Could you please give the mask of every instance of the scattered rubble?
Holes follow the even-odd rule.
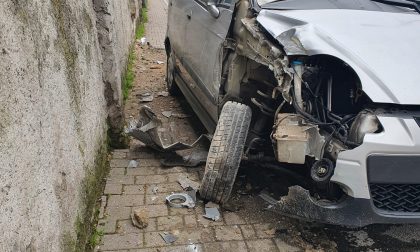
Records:
[[[174,193],[166,197],[166,201],[169,206],[176,208],[181,208],[185,207],[190,208],[194,208],[195,206],[195,202],[191,196],[189,194],[185,193]]]
[[[163,64],[164,64],[164,62],[159,60],[157,60],[156,63],[160,65]]]
[[[186,190],[189,188],[193,189],[194,191],[198,191],[200,185],[201,184],[195,181],[190,180],[187,176],[181,174],[178,178],[177,181],[185,191]]]
[[[147,210],[142,208],[143,209],[136,209],[132,211],[131,217],[133,225],[141,229],[143,229],[147,227],[148,225],[149,216]]]
[[[218,209],[213,207],[211,208],[206,207],[205,210],[205,215],[202,216],[208,219],[210,219],[214,221],[218,221],[220,218],[220,213]]]
[[[157,194],[159,189],[157,186],[155,186],[152,188],[152,192],[155,194]]]
[[[164,232],[160,233],[160,235],[164,241],[168,244],[170,244],[174,242],[178,239],[176,236],[169,232]]]
[[[138,95],[140,102],[152,102],[154,99],[154,95],[152,93],[146,92],[148,93],[145,93]]]
[[[182,156],[177,154],[178,153],[173,153],[173,155],[167,155],[167,157],[161,160],[161,164],[164,166],[171,167],[179,166],[188,167],[196,167],[202,164],[205,164],[207,159],[208,151],[206,150],[196,150],[191,153],[191,154]]]
[[[158,96],[167,97],[169,96],[169,92],[165,91],[159,91],[161,92],[157,92],[156,95],[156,96],[160,97]]]
[[[171,117],[172,113],[172,111],[164,111],[163,110],[162,115],[168,118]]]
[[[139,163],[135,160],[131,160],[128,165],[127,168],[137,168],[138,164]]]
[[[140,45],[143,46],[147,44],[147,40],[146,37],[142,37],[140,40]]]

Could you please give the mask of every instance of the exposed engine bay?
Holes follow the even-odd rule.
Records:
[[[312,196],[319,199],[337,201],[343,195],[342,190],[338,185],[330,182],[339,152],[352,149],[362,144],[365,135],[369,133],[377,133],[383,130],[376,114],[378,109],[364,92],[358,77],[351,67],[339,59],[328,55],[286,55],[281,45],[270,37],[258,23],[249,7],[249,1],[238,1],[236,11],[236,18],[231,25],[231,36],[226,41],[224,49],[222,84],[220,94],[224,101],[236,100],[250,106],[253,111],[253,119],[248,138],[244,159],[250,161],[273,163],[275,168],[291,176],[296,184],[310,191]]]

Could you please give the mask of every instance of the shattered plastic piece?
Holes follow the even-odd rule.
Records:
[[[169,206],[176,208],[184,208],[182,207],[194,208],[195,206],[195,202],[191,197],[189,194],[183,193],[174,193],[176,194],[172,194],[166,197],[166,202],[167,202]]]
[[[159,189],[156,185],[155,187],[152,188],[152,192],[155,194],[157,194]]]
[[[172,113],[172,111],[164,111],[163,110],[162,115],[168,118],[171,117]]]
[[[145,144],[150,147],[158,151],[167,152],[186,149],[190,149],[194,147],[203,139],[210,139],[210,136],[206,135],[201,135],[196,141],[191,144],[181,142],[177,142],[173,141],[172,136],[168,134],[168,130],[162,127],[162,121],[158,119],[155,113],[147,106],[141,106],[139,113],[139,118],[138,122],[136,126],[127,128],[127,133]]]
[[[169,92],[165,91],[159,91],[161,92],[157,92],[156,95],[157,96],[161,96],[165,97],[169,96]]]
[[[186,191],[187,194],[191,197],[194,202],[198,201],[197,200],[197,195],[196,197],[197,192],[198,191],[190,188],[189,187]]]
[[[135,160],[131,160],[129,163],[127,168],[137,168],[138,164],[139,163]]]
[[[160,65],[160,64],[164,64],[164,62],[162,61],[157,60],[156,63]]]
[[[210,219],[214,221],[218,221],[220,218],[220,213],[218,209],[219,208],[214,207],[208,208],[209,207],[205,207],[205,215],[202,216],[208,219]]]
[[[259,198],[260,197],[265,201],[271,205],[276,205],[278,203],[277,200],[276,200],[265,191],[263,191],[259,194]]]
[[[181,187],[185,190],[189,188],[194,189],[192,190],[198,191],[200,184],[197,182],[191,180],[184,175],[180,175],[177,180],[177,181],[181,186]]]
[[[149,93],[143,93],[145,94],[140,94],[139,97],[140,102],[150,102],[154,100],[154,98],[153,94]]]
[[[192,153],[188,155],[182,156],[181,156],[177,154],[168,156],[164,159],[161,160],[161,164],[164,166],[171,167],[178,166],[191,167],[195,167],[200,165],[206,163],[208,152],[207,150],[197,150]]]
[[[160,234],[160,235],[167,244],[170,244],[174,242],[178,239],[176,236],[169,232],[163,232],[161,233]]]
[[[142,37],[140,40],[140,44],[143,46],[147,44],[147,40],[146,37]]]

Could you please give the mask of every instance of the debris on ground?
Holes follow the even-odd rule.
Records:
[[[205,215],[202,216],[206,218],[214,221],[218,221],[220,218],[220,213],[218,209],[219,208],[213,207],[207,207],[207,205],[206,204],[205,211]]]
[[[259,195],[259,197],[263,199],[265,201],[271,205],[276,205],[278,203],[277,200],[276,200],[266,191],[262,191]]]
[[[140,45],[143,46],[147,44],[147,40],[146,37],[142,37],[140,40]]]
[[[143,229],[147,227],[148,225],[149,216],[147,210],[143,208],[141,209],[136,209],[132,211],[131,217],[133,225],[141,229]]]
[[[211,138],[207,135],[201,135],[197,140],[190,144],[177,141],[174,141],[166,128],[162,127],[162,122],[151,109],[150,107],[146,106],[141,106],[139,113],[139,118],[136,125],[133,127],[134,123],[130,123],[126,131],[128,135],[132,136],[146,145],[156,150],[163,152],[172,152],[178,150],[190,149],[196,146],[200,142],[204,139],[208,139]]]
[[[195,202],[191,196],[189,194],[185,193],[175,193],[166,197],[166,201],[169,206],[176,208],[181,208],[185,207],[190,208],[194,208],[195,206]]]
[[[154,99],[154,97],[152,93],[147,92],[139,95],[138,94],[139,101],[142,102],[152,102]]]
[[[153,65],[155,66],[151,66],[150,69],[161,69],[161,66],[159,65]]]
[[[197,200],[197,190],[191,189],[193,188],[188,188],[186,191],[187,194],[192,198],[193,202],[196,202]]]
[[[180,119],[184,119],[190,117],[191,117],[191,115],[182,113],[172,113],[172,117],[178,118]]]
[[[180,174],[177,180],[177,181],[185,191],[186,190],[189,188],[194,189],[192,190],[198,191],[200,184],[198,182],[190,180],[186,175]]]
[[[138,164],[139,163],[135,160],[131,160],[129,163],[127,168],[137,168]]]
[[[164,166],[171,167],[179,166],[188,167],[196,167],[202,164],[205,164],[207,159],[208,151],[206,150],[195,150],[190,154],[181,156],[176,153],[174,153],[171,155],[167,155],[167,157],[166,158],[161,160],[161,164]]]
[[[157,186],[155,186],[152,188],[152,192],[155,194],[157,194],[159,189]]]
[[[160,97],[158,96],[167,97],[169,96],[169,92],[165,91],[159,91],[161,92],[157,92],[156,95],[156,96]]]
[[[171,117],[172,113],[172,111],[164,111],[163,110],[162,115],[168,118]]]
[[[163,64],[164,64],[164,62],[159,60],[157,60],[156,63],[160,65]]]
[[[178,239],[176,236],[169,232],[161,232],[163,233],[159,233],[162,238],[166,243],[166,244],[170,244],[174,242]]]

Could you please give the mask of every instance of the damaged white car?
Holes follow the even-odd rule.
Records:
[[[174,94],[182,92],[202,122],[213,135],[200,192],[205,199],[223,203],[229,198],[241,160],[259,163],[261,168],[274,167],[289,177],[288,194],[279,199],[278,209],[286,214],[323,222],[353,226],[361,226],[374,223],[420,223],[420,2],[413,0],[170,0],[167,36],[165,43],[168,58],[167,71],[167,83],[169,91]]]

